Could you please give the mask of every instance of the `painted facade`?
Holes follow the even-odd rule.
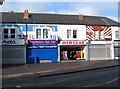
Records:
[[[83,24],[85,25],[79,24],[52,24],[54,23],[50,24],[25,23],[19,24],[6,23],[1,25],[3,29],[0,29],[0,45],[2,46],[3,50],[3,64],[17,64],[34,63],[53,62],[59,62],[73,60],[108,60],[119,59],[119,53],[116,49],[120,49],[119,43],[120,37],[119,30],[117,26],[113,26],[107,25],[106,26],[102,25],[91,25]],[[85,18],[81,19],[84,20],[84,19]]]

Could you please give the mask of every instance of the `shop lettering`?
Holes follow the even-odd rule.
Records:
[[[83,45],[84,43],[84,41],[62,41],[62,44],[65,45]]]
[[[47,40],[30,40],[28,41],[32,44],[30,45],[56,45],[56,41],[54,40],[55,41]]]
[[[4,44],[15,44],[16,43],[15,40],[5,40],[1,43]]]
[[[50,41],[45,41],[45,44],[50,44]]]

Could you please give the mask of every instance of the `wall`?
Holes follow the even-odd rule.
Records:
[[[85,25],[58,25],[58,36],[63,40],[86,40],[86,29],[85,31],[86,27]],[[67,38],[67,30],[77,30],[77,38],[76,39],[74,38],[75,39],[71,38]]]
[[[112,31],[112,41],[117,40],[119,39],[116,38],[116,34],[115,31],[118,31],[118,27],[111,27]]]
[[[43,40],[43,31],[43,29],[48,29],[49,30],[48,33],[48,37],[49,38],[45,39],[44,40],[57,40],[57,34],[58,30],[57,25],[43,24],[29,24],[25,25],[27,26],[27,36],[28,34],[27,38],[30,40],[34,40],[33,39],[37,40],[36,35],[36,29],[41,29],[41,39],[38,40]],[[21,26],[19,25],[21,29],[24,34],[25,36],[26,34],[26,26],[25,28],[22,24]]]

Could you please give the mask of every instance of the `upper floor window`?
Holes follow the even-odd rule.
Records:
[[[67,30],[67,38],[71,38],[71,30]]]
[[[13,28],[11,29],[10,30],[11,38],[15,38],[15,29]]]
[[[3,38],[8,38],[9,32],[7,31],[10,31],[6,28],[4,28],[3,31]]]
[[[3,38],[7,39],[8,38],[15,38],[15,28],[3,28]]]
[[[117,31],[115,31],[116,39],[119,39],[119,32]]]
[[[48,29],[43,29],[43,39],[48,38]]]
[[[77,38],[77,30],[73,30],[73,38]]]
[[[100,39],[103,40],[104,40],[104,32],[102,31],[100,31]]]
[[[94,36],[95,40],[104,40],[104,32],[102,31],[94,31]]]
[[[36,29],[36,37],[37,39],[41,39],[41,29]]]

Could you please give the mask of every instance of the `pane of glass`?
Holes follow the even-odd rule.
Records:
[[[15,35],[11,35],[11,38],[15,38]]]
[[[67,38],[71,38],[71,30],[67,30]]]
[[[103,36],[104,35],[103,31],[100,31],[100,35]]]
[[[36,37],[37,39],[41,39],[41,29],[36,29]]]
[[[2,29],[4,30],[4,34],[8,34],[8,29]]]
[[[77,36],[75,35],[73,35],[73,38],[77,38]]]
[[[43,29],[43,38],[48,38],[48,30],[47,29]]]
[[[73,30],[73,34],[76,34],[77,31],[75,30]]]
[[[95,39],[98,39],[99,37],[99,31],[95,31],[94,34]]]
[[[8,35],[4,35],[4,38],[8,38]]]
[[[77,38],[77,30],[73,30],[73,38]]]
[[[12,34],[15,34],[15,29],[10,29],[10,33]]]
[[[100,31],[100,39],[102,39],[103,41],[104,37],[104,32],[102,31]]]

